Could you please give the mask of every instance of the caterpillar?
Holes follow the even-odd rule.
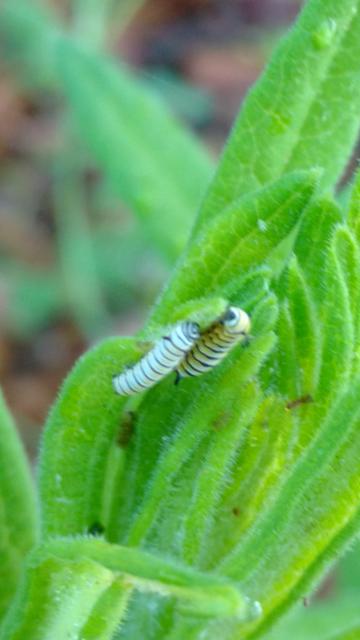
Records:
[[[176,384],[184,377],[201,375],[218,364],[236,344],[243,340],[249,335],[251,323],[248,314],[238,307],[230,306],[221,318],[202,334],[187,353],[176,368]]]
[[[170,372],[175,370],[186,354],[194,345],[200,335],[199,324],[189,321],[185,321],[176,325],[169,335],[160,338],[153,348],[138,362],[132,367],[113,377],[113,386],[116,392],[120,395],[126,396],[141,392],[153,386]]]

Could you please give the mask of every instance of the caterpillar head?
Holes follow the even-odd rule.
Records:
[[[234,335],[241,335],[246,336],[250,333],[251,323],[249,315],[245,311],[238,307],[230,306],[225,313],[222,319],[222,323],[228,332]]]

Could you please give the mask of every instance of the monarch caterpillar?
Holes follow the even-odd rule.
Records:
[[[250,329],[250,319],[247,313],[238,307],[230,306],[221,318],[202,334],[185,356],[176,368],[177,377],[175,382],[177,383],[183,378],[189,376],[197,376],[203,374],[209,369],[215,367],[228,353],[236,344],[249,335]]]
[[[132,367],[113,377],[113,387],[118,394],[126,396],[135,394],[153,386],[170,372],[177,368],[184,356],[193,346],[195,342],[200,336],[199,324],[189,321],[184,321],[175,326],[169,335],[162,337],[148,353],[138,362]]]

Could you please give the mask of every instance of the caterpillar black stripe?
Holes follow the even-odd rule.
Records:
[[[169,335],[162,337],[150,351],[137,363],[132,367],[113,377],[113,387],[118,394],[126,396],[135,394],[143,391],[153,386],[170,372],[177,368],[179,364],[186,354],[194,345],[196,341],[200,336],[199,325],[193,322],[185,321],[176,325]]]
[[[201,335],[176,368],[177,377],[176,384],[181,379],[188,376],[197,376],[202,374],[214,367],[221,361],[236,344],[243,340],[249,335],[251,323],[248,314],[240,308],[231,306],[220,319]]]

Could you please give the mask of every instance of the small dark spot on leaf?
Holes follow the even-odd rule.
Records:
[[[235,506],[234,508],[233,506],[232,512],[235,517],[239,517],[241,512],[240,511],[239,507]]]
[[[96,536],[100,536],[105,532],[105,528],[100,522],[96,521],[88,528],[88,533],[91,535]]]
[[[305,395],[288,402],[285,407],[288,411],[289,410],[293,409],[301,405],[311,403],[314,401],[312,396],[309,393]]]
[[[134,434],[135,429],[134,428],[135,419],[136,415],[134,411],[126,411],[122,417],[122,421],[120,427],[120,429],[117,440],[117,444],[122,448],[126,448]]]
[[[306,595],[304,598],[303,596],[303,605],[304,607],[308,607],[309,605],[309,599]]]
[[[216,431],[220,431],[226,427],[232,415],[228,412],[227,412],[220,414],[218,417],[213,420],[212,425],[213,429]]]

